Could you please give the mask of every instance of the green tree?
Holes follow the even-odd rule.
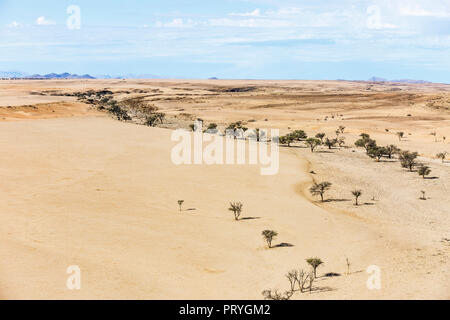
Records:
[[[400,152],[400,149],[394,145],[389,145],[385,147],[384,146],[386,156],[390,159],[391,159],[393,155]]]
[[[291,133],[291,134],[294,138],[295,140],[299,141],[303,140],[307,138],[307,134],[302,130],[296,130]]]
[[[360,135],[361,138],[356,141],[355,142],[355,146],[363,148],[365,148],[366,152],[367,153],[368,153],[370,149],[376,147],[376,141],[371,139],[369,135],[364,133]]]
[[[292,144],[295,140],[295,138],[292,134],[288,134],[284,136],[281,136],[279,139],[280,144],[287,145],[289,147],[291,146],[291,142]]]
[[[402,152],[401,152],[399,157],[401,165],[403,168],[407,168],[412,172],[414,167],[417,165],[416,158],[417,160],[418,154],[417,152],[404,151]]]
[[[318,133],[315,135],[315,139],[316,138],[320,139],[321,143],[323,143],[323,139],[325,138],[326,134],[324,133]]]
[[[377,160],[378,163],[385,154],[386,154],[386,151],[384,147],[379,147],[375,146],[369,149],[367,154],[370,155],[368,156]]]
[[[331,149],[336,145],[338,140],[336,139],[332,139],[326,138],[325,143],[326,146],[330,149]]]
[[[324,196],[325,192],[329,190],[331,188],[332,184],[333,183],[328,182],[324,181],[326,182],[316,183],[310,188],[310,193],[314,196],[319,196],[321,197],[321,201],[324,202]]]
[[[307,146],[309,146],[311,150],[313,153],[316,148],[317,147],[321,145],[321,143],[320,139],[314,138],[307,138],[305,142]]]
[[[262,233],[262,235],[265,240],[266,241],[269,248],[272,248],[272,242],[278,235],[279,234],[275,231],[271,230],[264,230]]]
[[[431,172],[431,171],[430,167],[423,165],[421,165],[418,169],[418,174],[424,178],[425,180],[425,176],[428,176]]]
[[[317,258],[309,258],[305,261],[312,267],[313,271],[314,278],[317,278],[317,274],[316,272],[318,267],[324,263],[321,259]]]

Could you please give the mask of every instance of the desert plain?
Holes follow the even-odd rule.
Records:
[[[285,276],[291,270],[311,270],[304,259],[317,256],[325,263],[318,268],[313,290],[293,294],[291,299],[450,299],[450,157],[442,161],[435,155],[450,151],[450,85],[337,81],[173,80],[2,80],[0,86],[0,299],[262,299],[263,290],[287,291],[290,285]],[[280,148],[279,173],[269,176],[260,175],[260,165],[175,165],[171,159],[171,151],[176,143],[171,140],[173,130],[188,127],[198,117],[206,124],[215,123],[220,131],[239,120],[248,128],[279,129],[282,134],[303,129],[310,138],[321,132],[334,139],[338,127],[345,127],[338,136],[346,138],[343,146],[320,146],[313,152],[301,141]],[[393,144],[401,149],[420,153],[417,161],[430,167],[431,173],[425,178],[400,166],[397,154],[392,158],[373,159],[353,143],[365,132],[381,146]],[[106,109],[100,99],[106,95],[119,103],[135,99],[165,114],[164,120],[154,127],[141,125],[138,112],[130,113],[131,120],[120,121]],[[68,290],[68,266],[79,266],[81,273],[81,290]],[[311,185],[324,181],[333,183],[323,202],[309,193]],[[236,222],[228,208],[233,201],[243,202],[242,219]],[[273,248],[268,248],[260,233],[266,229],[278,231]],[[371,266],[379,268],[380,288],[368,288]],[[362,190],[359,205],[355,205],[352,190]],[[176,202],[184,199],[182,211]]]

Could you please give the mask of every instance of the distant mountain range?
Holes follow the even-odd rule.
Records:
[[[402,83],[417,84],[421,84],[432,83],[432,82],[421,80],[406,79],[392,80],[384,79],[386,78],[376,77],[374,76],[367,80],[370,82],[391,82]]]
[[[22,72],[16,71],[0,71],[0,78],[30,79],[158,79],[162,77],[154,74],[129,74],[112,76],[110,75],[98,75],[92,76],[88,74],[80,75],[67,73],[67,72],[59,74],[55,73],[51,73],[43,75],[37,74],[30,74]]]
[[[94,79],[96,78],[88,74],[81,75],[66,73],[56,74],[58,73],[52,73],[43,75],[37,74],[30,75],[26,73],[18,72],[12,71],[14,72],[6,72],[0,71],[0,77],[3,78],[8,78],[29,79]]]

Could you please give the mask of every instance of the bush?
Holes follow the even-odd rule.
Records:
[[[265,240],[266,241],[269,248],[272,248],[272,243],[273,239],[277,237],[278,235],[279,234],[275,231],[271,230],[264,230],[262,233],[262,235]]]
[[[144,122],[144,125],[153,127],[154,126],[159,122],[161,125],[163,122],[164,117],[165,119],[165,114],[163,113],[154,113],[148,116],[147,116]]]
[[[441,152],[440,154],[439,152],[436,156],[437,158],[442,160],[442,163],[444,163],[447,155],[449,153],[445,152]]]
[[[108,112],[116,116],[119,121],[125,121],[132,120],[132,119],[125,110],[121,108],[121,107],[114,103],[113,103],[111,107],[109,109],[108,107]]]
[[[239,218],[242,212],[243,204],[240,202],[230,202],[230,206],[228,210],[233,212],[236,221],[240,219]]]

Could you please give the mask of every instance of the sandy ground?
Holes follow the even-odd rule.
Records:
[[[307,133],[322,131],[330,134],[341,124],[345,125],[348,145],[364,130],[383,143],[393,142],[405,149],[420,151],[423,160],[431,164],[436,179],[423,179],[415,173],[408,173],[396,162],[377,163],[354,148],[328,150],[312,154],[305,147],[281,148],[279,174],[274,176],[260,176],[260,165],[174,165],[171,161],[171,130],[145,127],[116,121],[66,97],[51,97],[52,113],[37,104],[49,105],[39,94],[34,114],[18,117],[7,109],[18,92],[85,89],[87,85],[69,81],[1,82],[2,99],[9,103],[0,109],[6,121],[0,122],[0,173],[2,180],[0,187],[0,299],[261,299],[263,289],[287,290],[288,283],[284,276],[291,269],[307,268],[304,259],[316,255],[324,261],[313,293],[295,294],[293,299],[450,299],[449,267],[450,233],[449,162],[442,164],[432,158],[436,151],[450,151],[442,136],[450,135],[449,114],[426,106],[431,99],[447,99],[447,86],[409,86],[393,97],[390,88],[374,85],[381,100],[356,97],[359,91],[367,90],[367,84],[336,82],[262,82],[266,96],[246,93],[212,93],[206,90],[220,86],[252,86],[254,82],[156,82],[128,81],[90,82],[88,88],[127,90],[131,88],[149,88],[163,92],[154,103],[169,114],[190,113],[221,124],[231,120],[256,119],[250,126],[306,129]],[[327,180],[335,184],[326,198],[334,200],[321,205],[306,192],[313,181]],[[77,264],[82,270],[82,288],[78,292],[66,289],[66,268]],[[380,266],[382,290],[369,290],[365,284],[369,276],[365,270],[372,265]],[[260,234],[267,228],[279,231],[275,244],[288,243],[292,246],[267,249]],[[243,201],[243,216],[255,218],[235,222],[227,209],[230,201]],[[166,99],[187,88],[201,95],[196,102],[185,96],[175,102]],[[352,93],[337,105],[334,93],[328,103],[322,102],[327,91]],[[356,187],[363,190],[362,206],[354,207],[350,192]],[[402,143],[385,127],[411,133]],[[303,91],[289,101],[286,90]],[[422,189],[427,190],[428,201],[418,200]],[[16,97],[16,109],[29,104]],[[431,129],[438,132],[438,143],[429,134]],[[184,209],[181,213],[176,202],[185,199]],[[322,277],[329,272],[340,273],[339,277]],[[352,264],[347,275],[346,257]],[[274,103],[290,104],[278,107]]]

